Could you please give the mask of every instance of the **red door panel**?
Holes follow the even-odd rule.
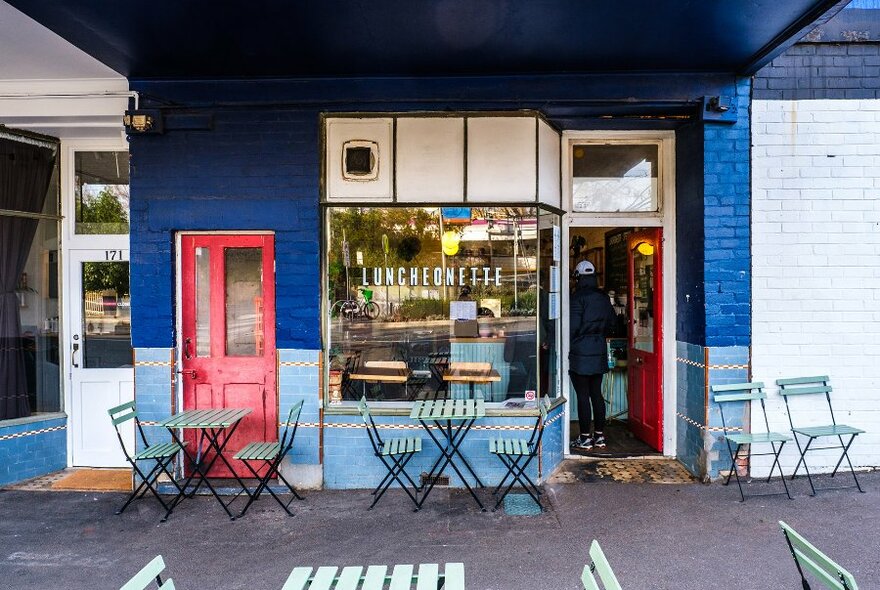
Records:
[[[277,413],[274,287],[274,238],[270,235],[186,235],[181,238],[182,258],[182,373],[184,410],[216,408],[249,408],[253,411],[240,424],[225,449],[224,454],[239,476],[249,476],[245,467],[230,458],[249,441],[277,441]],[[232,476],[222,463],[214,466],[210,475],[217,477]],[[196,433],[186,433],[191,445],[197,444]]]
[[[628,393],[630,430],[639,438],[657,450],[662,452],[662,240],[661,229],[655,228],[634,233],[629,236],[629,251],[628,255],[629,277],[628,301],[630,323],[628,350],[628,366],[629,386]]]

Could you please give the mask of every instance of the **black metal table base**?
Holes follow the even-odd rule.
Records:
[[[432,420],[442,433],[442,437],[436,436],[425,420],[419,420],[442,454],[434,464],[427,474],[428,484],[419,501],[416,510],[420,509],[434,487],[438,477],[449,465],[454,470],[482,511],[486,511],[485,507],[454,460],[456,456],[475,480],[477,486],[481,488],[485,487],[461,452],[460,446],[477,418],[463,420],[456,428],[451,420]]]
[[[223,455],[223,451],[237,428],[240,422],[236,422],[231,428],[205,428],[201,429],[195,457],[187,451],[186,447],[180,439],[174,428],[168,429],[172,437],[182,448],[182,453],[191,466],[193,470],[180,487],[180,491],[170,504],[166,513],[160,522],[165,522],[184,497],[193,497],[204,482],[210,492],[222,507],[232,521],[237,516],[230,511],[229,506],[243,493],[251,497],[247,487]],[[224,502],[220,495],[209,480],[208,474],[218,459],[227,467],[242,488],[229,502]],[[205,463],[204,458],[212,449],[216,453]],[[192,490],[187,492],[188,488],[196,477],[199,478]],[[217,441],[228,429],[228,432],[221,443]],[[202,453],[202,445],[207,441],[207,449]]]

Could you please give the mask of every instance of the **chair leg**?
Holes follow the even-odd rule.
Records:
[[[801,446],[799,438],[797,433],[793,433],[793,436],[799,451],[800,457],[798,462],[791,476],[791,480],[794,480],[800,467],[801,463],[805,463],[803,464],[806,465],[805,454],[805,450]]]
[[[844,458],[846,458],[848,464],[852,475],[856,484],[857,489],[862,493],[865,493],[861,487],[849,457],[847,452],[858,434],[853,434],[847,444],[843,446],[843,440],[841,435],[839,437],[843,450],[841,457],[832,473],[832,478],[835,475]]]
[[[122,514],[126,508],[130,505],[132,501],[145,495],[148,491],[152,491],[161,504],[167,511],[168,507],[156,491],[152,489],[151,482],[157,477],[162,465],[161,460],[158,460],[151,470],[145,475],[139,468],[134,460],[130,461],[135,472],[141,479],[140,483],[130,494],[126,501],[114,514],[118,515]]]
[[[808,464],[806,460],[806,455],[809,449],[815,438],[811,437],[804,447],[802,454],[803,463],[804,469],[808,479],[811,489],[811,496],[816,496],[816,490],[812,481],[811,473],[809,471]]]
[[[372,509],[394,481],[398,482],[416,506],[418,511],[418,499],[410,491],[399,477],[399,474],[404,471],[406,465],[414,455],[409,453],[402,461],[393,456],[389,456],[392,463],[390,464],[386,461],[385,456],[379,455],[378,456],[389,472],[390,477],[384,478],[380,486],[375,489],[373,493],[375,497],[368,510]]]
[[[776,466],[778,466],[780,472],[780,476],[787,496],[790,500],[793,499],[789,491],[781,465],[779,457],[785,445],[785,441],[782,441],[778,451],[776,450],[775,443],[771,443],[774,453],[774,462],[771,468],[768,478],[768,483],[772,475],[773,471]]]
[[[737,464],[736,463],[742,444],[737,444],[735,452],[731,453],[732,462],[731,473],[735,476],[741,497],[740,502],[744,502],[745,498],[740,478],[738,474]],[[732,474],[728,474],[727,480],[725,484],[726,486],[729,482]]]
[[[509,493],[517,482],[519,483],[538,505],[543,510],[540,503],[540,492],[534,484],[528,477],[525,472],[529,464],[536,455],[521,455],[514,459],[509,456],[504,456],[503,463],[508,466],[508,475],[512,476],[512,480],[498,499],[492,510],[494,513],[500,507],[504,499]],[[519,463],[524,458],[527,460],[520,466]],[[531,490],[529,484],[534,487],[534,492]],[[499,454],[499,459],[503,456]],[[504,479],[506,480],[507,474]]]

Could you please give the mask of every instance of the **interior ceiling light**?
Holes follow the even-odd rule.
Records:
[[[636,250],[641,254],[645,256],[650,256],[654,254],[654,246],[649,242],[641,242],[636,246]]]

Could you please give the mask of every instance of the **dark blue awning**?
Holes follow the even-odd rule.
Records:
[[[402,0],[341,1],[327,0],[253,0],[249,1],[159,0],[136,2],[101,0],[6,0],[12,5],[130,79],[167,79],[200,78],[504,75],[615,72],[686,72],[751,73],[770,58],[787,42],[805,33],[815,23],[846,4],[837,0],[760,0],[738,1],[702,0]]]

